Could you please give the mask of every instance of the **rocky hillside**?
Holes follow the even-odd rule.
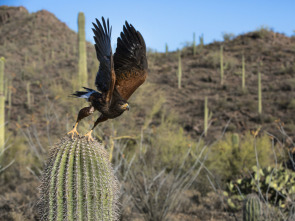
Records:
[[[45,10],[30,14],[24,7],[10,7],[2,6],[0,9],[0,56],[4,56],[6,60],[5,68],[6,82],[6,88],[10,88],[12,92],[11,101],[12,104],[9,110],[7,100],[7,116],[10,115],[9,124],[10,131],[15,132],[15,124],[17,121],[20,126],[29,125],[34,122],[42,135],[43,126],[51,122],[49,130],[56,134],[61,132],[65,133],[64,128],[58,128],[52,118],[56,115],[63,117],[65,112],[65,104],[58,101],[64,98],[69,100],[68,96],[76,89],[72,85],[77,75],[77,62],[78,58],[77,39],[77,34],[60,21],[51,13]],[[87,43],[88,61],[88,72],[94,71],[94,75],[90,75],[89,82],[94,77],[98,67],[98,64],[95,58],[93,44]],[[31,99],[30,105],[28,102],[28,95]],[[53,100],[56,105],[52,107]],[[30,89],[28,94],[28,83]]]
[[[197,48],[197,54],[193,56],[191,47],[182,48],[182,89],[177,89],[177,75],[178,63],[177,52],[171,52],[167,55],[158,53],[149,53],[149,75],[148,80],[166,93],[166,106],[178,114],[180,123],[191,136],[199,136],[203,130],[204,97],[208,97],[209,110],[212,114],[212,124],[208,133],[212,140],[220,135],[230,119],[227,130],[241,132],[263,126],[261,128],[277,135],[281,132],[276,129],[274,121],[278,119],[285,123],[285,129],[290,135],[294,131],[295,89],[295,40],[284,35],[263,29],[254,32],[245,34],[224,42],[217,42]],[[43,115],[48,106],[48,101],[58,100],[55,111],[63,114],[69,107],[62,102],[72,91],[72,81],[75,77],[77,72],[77,34],[56,18],[53,14],[44,10],[31,14],[23,7],[16,8],[2,6],[0,10],[0,55],[6,58],[6,70],[8,85],[12,86],[13,90],[11,114],[11,122],[29,123],[33,118],[38,120],[40,128],[49,120]],[[88,42],[88,70],[90,74],[89,85],[93,87],[93,81],[97,68],[97,62],[95,58],[93,46]],[[258,70],[262,75],[262,100],[263,110],[262,115],[258,115],[258,105],[257,80]],[[241,79],[242,53],[245,57],[246,77],[246,91],[241,91]],[[224,67],[224,84],[220,85],[220,48],[223,44]],[[33,104],[28,108],[26,92],[28,81],[30,82]],[[65,96],[61,99],[55,92],[64,90]],[[56,125],[51,125],[54,130],[60,132]],[[13,126],[9,126],[12,131]]]
[[[203,130],[204,97],[208,96],[208,104],[209,108],[212,113],[212,123],[209,133],[211,137],[218,137],[229,120],[230,120],[227,130],[231,131],[242,132],[262,126],[261,128],[279,136],[280,133],[275,126],[274,121],[279,119],[285,123],[285,129],[288,134],[292,135],[295,129],[294,124],[294,118],[295,102],[294,98],[295,92],[295,38],[289,38],[284,35],[263,29],[246,34],[241,35],[230,41],[216,42],[205,46],[204,48],[198,47],[196,56],[192,56],[192,47],[182,49],[182,88],[178,90],[177,83],[177,79],[178,61],[176,52],[170,53],[166,56],[162,54],[155,55],[153,60],[150,64],[151,81],[155,82],[167,92],[168,100],[167,105],[176,110],[180,116],[180,122],[184,128],[192,134],[199,135]],[[261,72],[262,80],[262,113],[259,117],[258,110],[258,72]],[[220,46],[223,45],[224,75],[224,85],[220,84]],[[242,59],[243,53],[245,58],[246,91],[242,91]]]

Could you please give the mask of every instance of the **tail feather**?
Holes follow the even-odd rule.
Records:
[[[90,88],[84,87],[83,88],[89,92],[91,92],[94,91],[92,92],[96,91]]]
[[[77,91],[71,95],[78,97],[79,98],[85,98],[88,102],[88,100],[91,95],[92,94],[96,92],[95,90],[88,88],[84,87],[82,87],[88,91]]]

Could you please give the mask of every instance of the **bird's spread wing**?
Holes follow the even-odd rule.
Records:
[[[124,27],[123,25],[123,31],[120,36],[117,40],[117,47],[116,51],[114,55],[114,65],[116,77],[116,81],[115,86],[121,97],[127,100],[140,85],[145,81],[147,74],[147,68],[146,47],[145,42],[140,32],[136,31],[134,27],[126,22]]]
[[[107,103],[109,103],[112,97],[113,92],[116,79],[114,68],[112,53],[111,44],[111,29],[109,25],[109,19],[107,19],[107,24],[102,16],[102,25],[96,18],[96,23],[97,24],[93,23],[94,28],[92,28],[94,34],[95,46],[97,58],[99,60],[100,64],[98,72],[96,76],[95,84],[98,90],[103,94],[105,98]]]

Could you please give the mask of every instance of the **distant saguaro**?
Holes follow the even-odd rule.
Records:
[[[85,31],[85,17],[83,12],[79,12],[78,17],[78,42],[79,54],[79,58],[78,69],[79,67],[78,76],[78,86],[83,87],[81,86],[87,87],[88,85],[87,81],[88,77],[87,72],[87,61],[86,50]]]
[[[261,81],[261,74],[262,73],[258,72],[258,113],[261,114],[262,114],[262,96]]]
[[[182,72],[181,57],[181,53],[179,50],[178,55],[178,89],[181,89],[181,84]]]
[[[4,86],[4,64],[5,60],[2,56],[2,58],[0,58],[0,154],[4,148],[5,140],[5,103]]]
[[[221,85],[223,85],[224,81],[223,82],[224,74],[224,70],[223,55],[223,45],[221,45],[220,48],[220,69],[221,81]]]

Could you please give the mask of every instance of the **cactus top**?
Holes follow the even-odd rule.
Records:
[[[42,177],[41,194],[41,198],[39,204],[41,220],[106,220],[108,221],[117,220],[118,183],[114,175],[112,168],[108,159],[108,155],[104,148],[97,142],[88,142],[87,139],[78,137],[74,139],[70,139],[66,136],[51,149],[49,158]]]

